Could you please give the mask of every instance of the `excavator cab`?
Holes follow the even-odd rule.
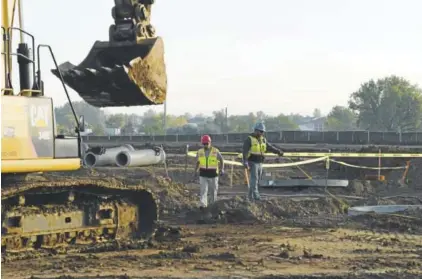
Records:
[[[52,70],[53,74],[59,78],[62,77],[65,83],[74,90],[88,103],[96,107],[135,106],[156,105],[163,104],[166,99],[167,87],[167,79],[164,58],[164,47],[163,40],[155,35],[155,31],[150,22],[151,7],[155,0],[115,0],[112,15],[115,22],[109,29],[109,41],[96,41],[86,58],[77,67],[68,61],[58,66],[59,71]]]

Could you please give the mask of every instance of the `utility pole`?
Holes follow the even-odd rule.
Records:
[[[166,135],[167,125],[166,121],[167,119],[166,120],[167,112],[166,102],[167,103],[165,100],[164,105],[163,121],[163,125],[164,135]]]
[[[228,130],[228,107],[226,107],[225,110],[225,128],[224,130],[227,134]]]

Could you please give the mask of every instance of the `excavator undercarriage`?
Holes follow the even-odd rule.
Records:
[[[153,236],[158,215],[156,200],[150,191],[140,186],[127,187],[122,182],[93,179],[81,179],[58,177],[36,181],[32,178],[24,181],[13,176],[2,176],[2,252],[19,252],[27,250],[47,248],[56,248],[73,244],[93,244],[118,239],[147,239]]]

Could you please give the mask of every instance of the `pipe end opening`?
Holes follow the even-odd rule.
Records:
[[[118,166],[122,167],[126,167],[129,163],[129,156],[125,153],[127,152],[119,152],[121,153],[117,154],[116,158],[116,162]]]
[[[96,162],[96,157],[93,153],[89,153],[85,155],[85,163],[88,167],[92,167],[95,166]]]

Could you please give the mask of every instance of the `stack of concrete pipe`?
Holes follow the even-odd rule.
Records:
[[[96,154],[92,152],[87,152],[84,156],[84,164],[88,167],[108,166],[131,167],[135,167],[152,165],[165,163],[166,158],[166,154],[162,148],[150,149],[135,150],[132,145],[127,144],[122,146],[110,148],[105,149],[105,152],[101,154]]]
[[[107,148],[103,154],[96,154],[92,152],[87,152],[84,157],[84,162],[87,167],[108,166],[115,166],[116,162],[115,158],[118,153],[124,150],[129,150],[133,151],[135,150],[132,145],[126,144],[127,145],[119,146],[120,147]]]
[[[155,149],[147,149],[130,151],[126,150],[119,152],[116,156],[116,164],[120,167],[132,167],[162,164],[166,161],[166,154],[162,148],[157,148]]]

